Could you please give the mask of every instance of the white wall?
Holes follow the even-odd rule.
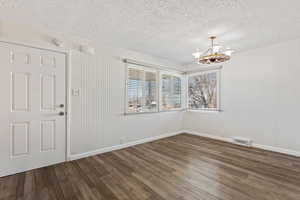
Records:
[[[187,112],[184,115],[184,129],[195,132],[210,134],[213,136],[227,137],[240,136],[252,139],[255,143],[292,150],[300,151],[300,125],[299,121],[300,107],[300,67],[299,63],[300,53],[300,39],[271,46],[264,48],[257,49],[234,55],[231,61],[224,65],[221,74],[221,107],[225,112],[215,113]],[[193,69],[193,66],[188,67]]]
[[[71,138],[71,154],[77,154],[120,144],[121,138],[124,143],[141,139],[179,131],[182,130],[182,112],[169,112],[150,114],[124,115],[125,108],[125,104],[124,100],[125,96],[125,65],[122,61],[122,58],[130,58],[148,63],[168,66],[172,67],[177,65],[168,61],[126,50],[108,49],[97,48],[95,57],[75,52],[74,51],[72,62],[72,88],[81,88],[81,97],[72,97]]]
[[[96,46],[96,56],[89,56],[81,53],[76,50],[71,50],[72,56],[72,88],[81,88],[81,96],[72,98],[71,135],[71,151],[72,155],[83,153],[120,144],[120,138],[126,142],[182,130],[182,129],[224,137],[241,136],[253,139],[256,143],[300,151],[299,121],[300,105],[300,83],[299,79],[300,67],[296,59],[300,57],[300,39],[280,44],[237,54],[233,58],[229,63],[224,65],[222,72],[221,95],[221,102],[224,112],[218,113],[182,112],[172,112],[124,116],[124,94],[125,90],[124,79],[124,65],[120,59],[126,57],[150,63],[177,67],[174,63],[135,52],[117,49],[102,48],[101,44]],[[5,39],[50,48],[55,48],[50,42],[52,37],[41,32],[37,32],[26,25],[12,25],[1,23],[1,39]],[[68,41],[66,49],[73,49],[78,47],[78,40]]]
[[[125,65],[122,61],[123,58],[129,58],[152,64],[163,65],[165,66],[179,68],[179,66],[169,61],[127,50],[106,48],[102,47],[101,44],[94,44],[90,42],[96,49],[96,54],[92,56],[78,52],[78,45],[86,40],[82,39],[77,39],[58,37],[67,42],[65,50],[70,51],[71,55],[71,88],[81,88],[81,96],[71,97],[71,154],[74,155],[96,150],[106,147],[110,147],[115,145],[119,145],[121,139],[125,143],[137,140],[174,132],[182,131],[182,112],[170,112],[124,116],[125,72]],[[18,42],[46,48],[57,49],[51,42],[52,36],[56,37],[60,35],[56,33],[50,34],[46,34],[42,31],[38,31],[28,25],[5,23],[1,23],[1,36],[0,40],[5,40]]]

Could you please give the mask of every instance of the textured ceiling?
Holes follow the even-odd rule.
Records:
[[[44,28],[58,32],[66,36],[73,36],[85,38],[96,43],[135,50],[153,55],[170,59],[182,64],[192,62],[192,54],[196,48],[205,49],[209,44],[207,37],[212,34],[218,36],[218,42],[239,51],[251,49],[300,37],[300,0],[294,0],[0,0],[0,20],[12,20],[22,23],[31,24],[39,28]]]

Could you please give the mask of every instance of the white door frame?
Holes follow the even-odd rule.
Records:
[[[17,42],[9,40],[4,39],[0,39],[0,43],[4,43],[8,44],[21,46],[31,48],[49,51],[58,53],[66,55],[65,56],[65,82],[66,86],[65,91],[66,96],[65,99],[65,107],[66,111],[65,120],[65,124],[66,129],[65,131],[66,141],[65,148],[66,146],[65,153],[65,162],[71,160],[71,145],[70,147],[71,141],[71,136],[70,127],[71,123],[70,119],[71,113],[71,100],[70,96],[71,92],[71,54],[70,50],[64,49],[51,48],[28,44],[21,42]]]

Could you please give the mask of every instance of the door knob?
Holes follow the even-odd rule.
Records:
[[[61,116],[64,116],[64,112],[59,112],[60,117]]]
[[[64,104],[60,104],[59,107],[62,108],[64,107]]]

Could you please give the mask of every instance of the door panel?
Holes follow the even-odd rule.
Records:
[[[16,73],[12,72],[11,75],[11,92],[12,96],[11,99],[11,104],[12,110],[13,112],[17,111],[21,111],[28,112],[30,108],[29,109],[29,105],[30,99],[29,101],[30,93],[30,74],[26,73]]]
[[[41,91],[41,111],[48,112],[55,111],[56,91],[56,80],[55,75],[47,74],[41,74],[41,83],[40,87]]]
[[[29,155],[30,154],[29,149],[30,143],[29,137],[30,139],[30,134],[29,130],[30,130],[29,126],[29,122],[17,122],[11,124],[11,133],[10,131],[11,139],[11,156],[14,157],[25,155]]]
[[[56,121],[54,120],[42,120],[41,123],[41,131],[40,129],[41,137],[41,147],[40,151],[42,152],[49,151],[55,151],[55,146],[56,130],[55,125]]]
[[[66,59],[64,54],[60,53],[4,43],[0,42],[0,65],[1,69],[0,78],[0,89],[1,93],[0,110],[0,177],[32,169],[54,164],[65,161],[66,155],[66,115],[59,115],[60,112],[65,113],[65,106],[61,107],[60,105],[66,105],[65,67]]]

